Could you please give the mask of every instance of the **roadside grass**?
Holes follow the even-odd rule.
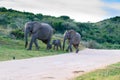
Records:
[[[46,46],[42,41],[38,40],[38,41],[40,48],[41,49],[37,50],[35,49],[35,45],[33,44],[32,50],[26,50],[24,46],[24,40],[19,40],[11,39],[5,36],[0,36],[0,61],[12,60],[14,56],[16,60],[17,59],[24,59],[34,57],[46,56],[55,55],[67,53],[66,51],[61,50],[55,51],[57,50],[53,50],[53,48],[49,50],[46,50]],[[58,34],[60,35],[54,35],[52,39],[52,40],[55,39],[60,39],[61,41],[62,42],[63,42],[63,38],[62,35]],[[80,45],[80,50],[83,49],[83,46]],[[66,42],[66,47],[68,46]],[[75,51],[75,50],[73,47],[74,51]]]
[[[44,56],[53,55],[64,53],[65,53],[65,51],[59,50],[57,51],[52,49],[48,50],[46,50],[46,45],[40,41],[38,41],[40,48],[37,52],[37,50],[35,50],[35,48],[34,44],[31,51],[26,50],[24,47],[24,40],[14,40],[9,38],[5,38],[1,36],[0,37],[0,61],[11,60],[12,60],[14,56],[16,59],[22,59],[34,57]]]
[[[92,72],[87,73],[80,76],[74,79],[75,80],[120,80],[120,62],[109,66],[104,69],[99,69]]]

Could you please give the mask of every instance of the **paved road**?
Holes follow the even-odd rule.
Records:
[[[74,77],[83,73],[96,69],[107,66],[107,65],[112,64],[118,62],[120,62],[120,50],[102,50],[88,49],[84,49],[86,50],[79,51],[79,53],[78,54],[72,53],[65,54],[52,56],[44,57],[34,58],[30,59],[16,60],[0,62],[0,80],[69,80]]]

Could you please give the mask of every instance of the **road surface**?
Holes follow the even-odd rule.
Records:
[[[110,64],[117,63],[115,62],[120,62],[120,50],[104,50],[88,49],[84,49],[86,50],[79,51],[79,53],[78,54],[74,53],[70,53],[58,55],[44,57],[40,57],[28,59],[17,60],[5,61],[0,62],[0,80],[70,80],[70,79],[86,72],[94,70],[100,68],[102,68]]]

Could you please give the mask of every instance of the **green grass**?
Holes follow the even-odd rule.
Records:
[[[120,80],[120,61],[119,63],[111,65],[104,69],[99,69],[95,71],[89,73],[83,74],[85,75],[80,76],[73,80]]]
[[[1,36],[0,37],[0,61],[11,60],[12,60],[14,56],[16,59],[22,59],[34,57],[44,56],[53,55],[64,53],[65,53],[65,51],[59,50],[57,51],[52,49],[50,50],[46,50],[46,45],[40,41],[38,41],[40,48],[37,52],[37,50],[35,50],[35,48],[34,44],[31,51],[26,50],[24,47],[24,40],[15,40],[5,37],[5,38]]]
[[[66,53],[66,51],[60,50],[57,51],[52,49],[48,50],[46,50],[46,45],[39,40],[38,41],[40,48],[38,51],[35,49],[35,45],[33,44],[32,50],[29,50],[29,51],[25,49],[24,44],[24,40],[16,40],[8,38],[8,36],[4,35],[6,36],[1,36],[0,34],[0,61],[12,60],[14,56],[16,59],[22,59],[34,57],[47,56],[52,55],[56,55]],[[63,38],[62,35],[58,34],[60,35],[54,35],[52,39],[61,39],[61,42],[63,42]],[[83,47],[84,46],[80,45],[80,49],[83,49]],[[66,47],[68,46],[66,42]],[[73,50],[75,51],[74,47]]]

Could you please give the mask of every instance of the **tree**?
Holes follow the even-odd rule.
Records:
[[[71,18],[68,16],[61,16],[58,18],[64,19],[62,20],[67,20]]]

